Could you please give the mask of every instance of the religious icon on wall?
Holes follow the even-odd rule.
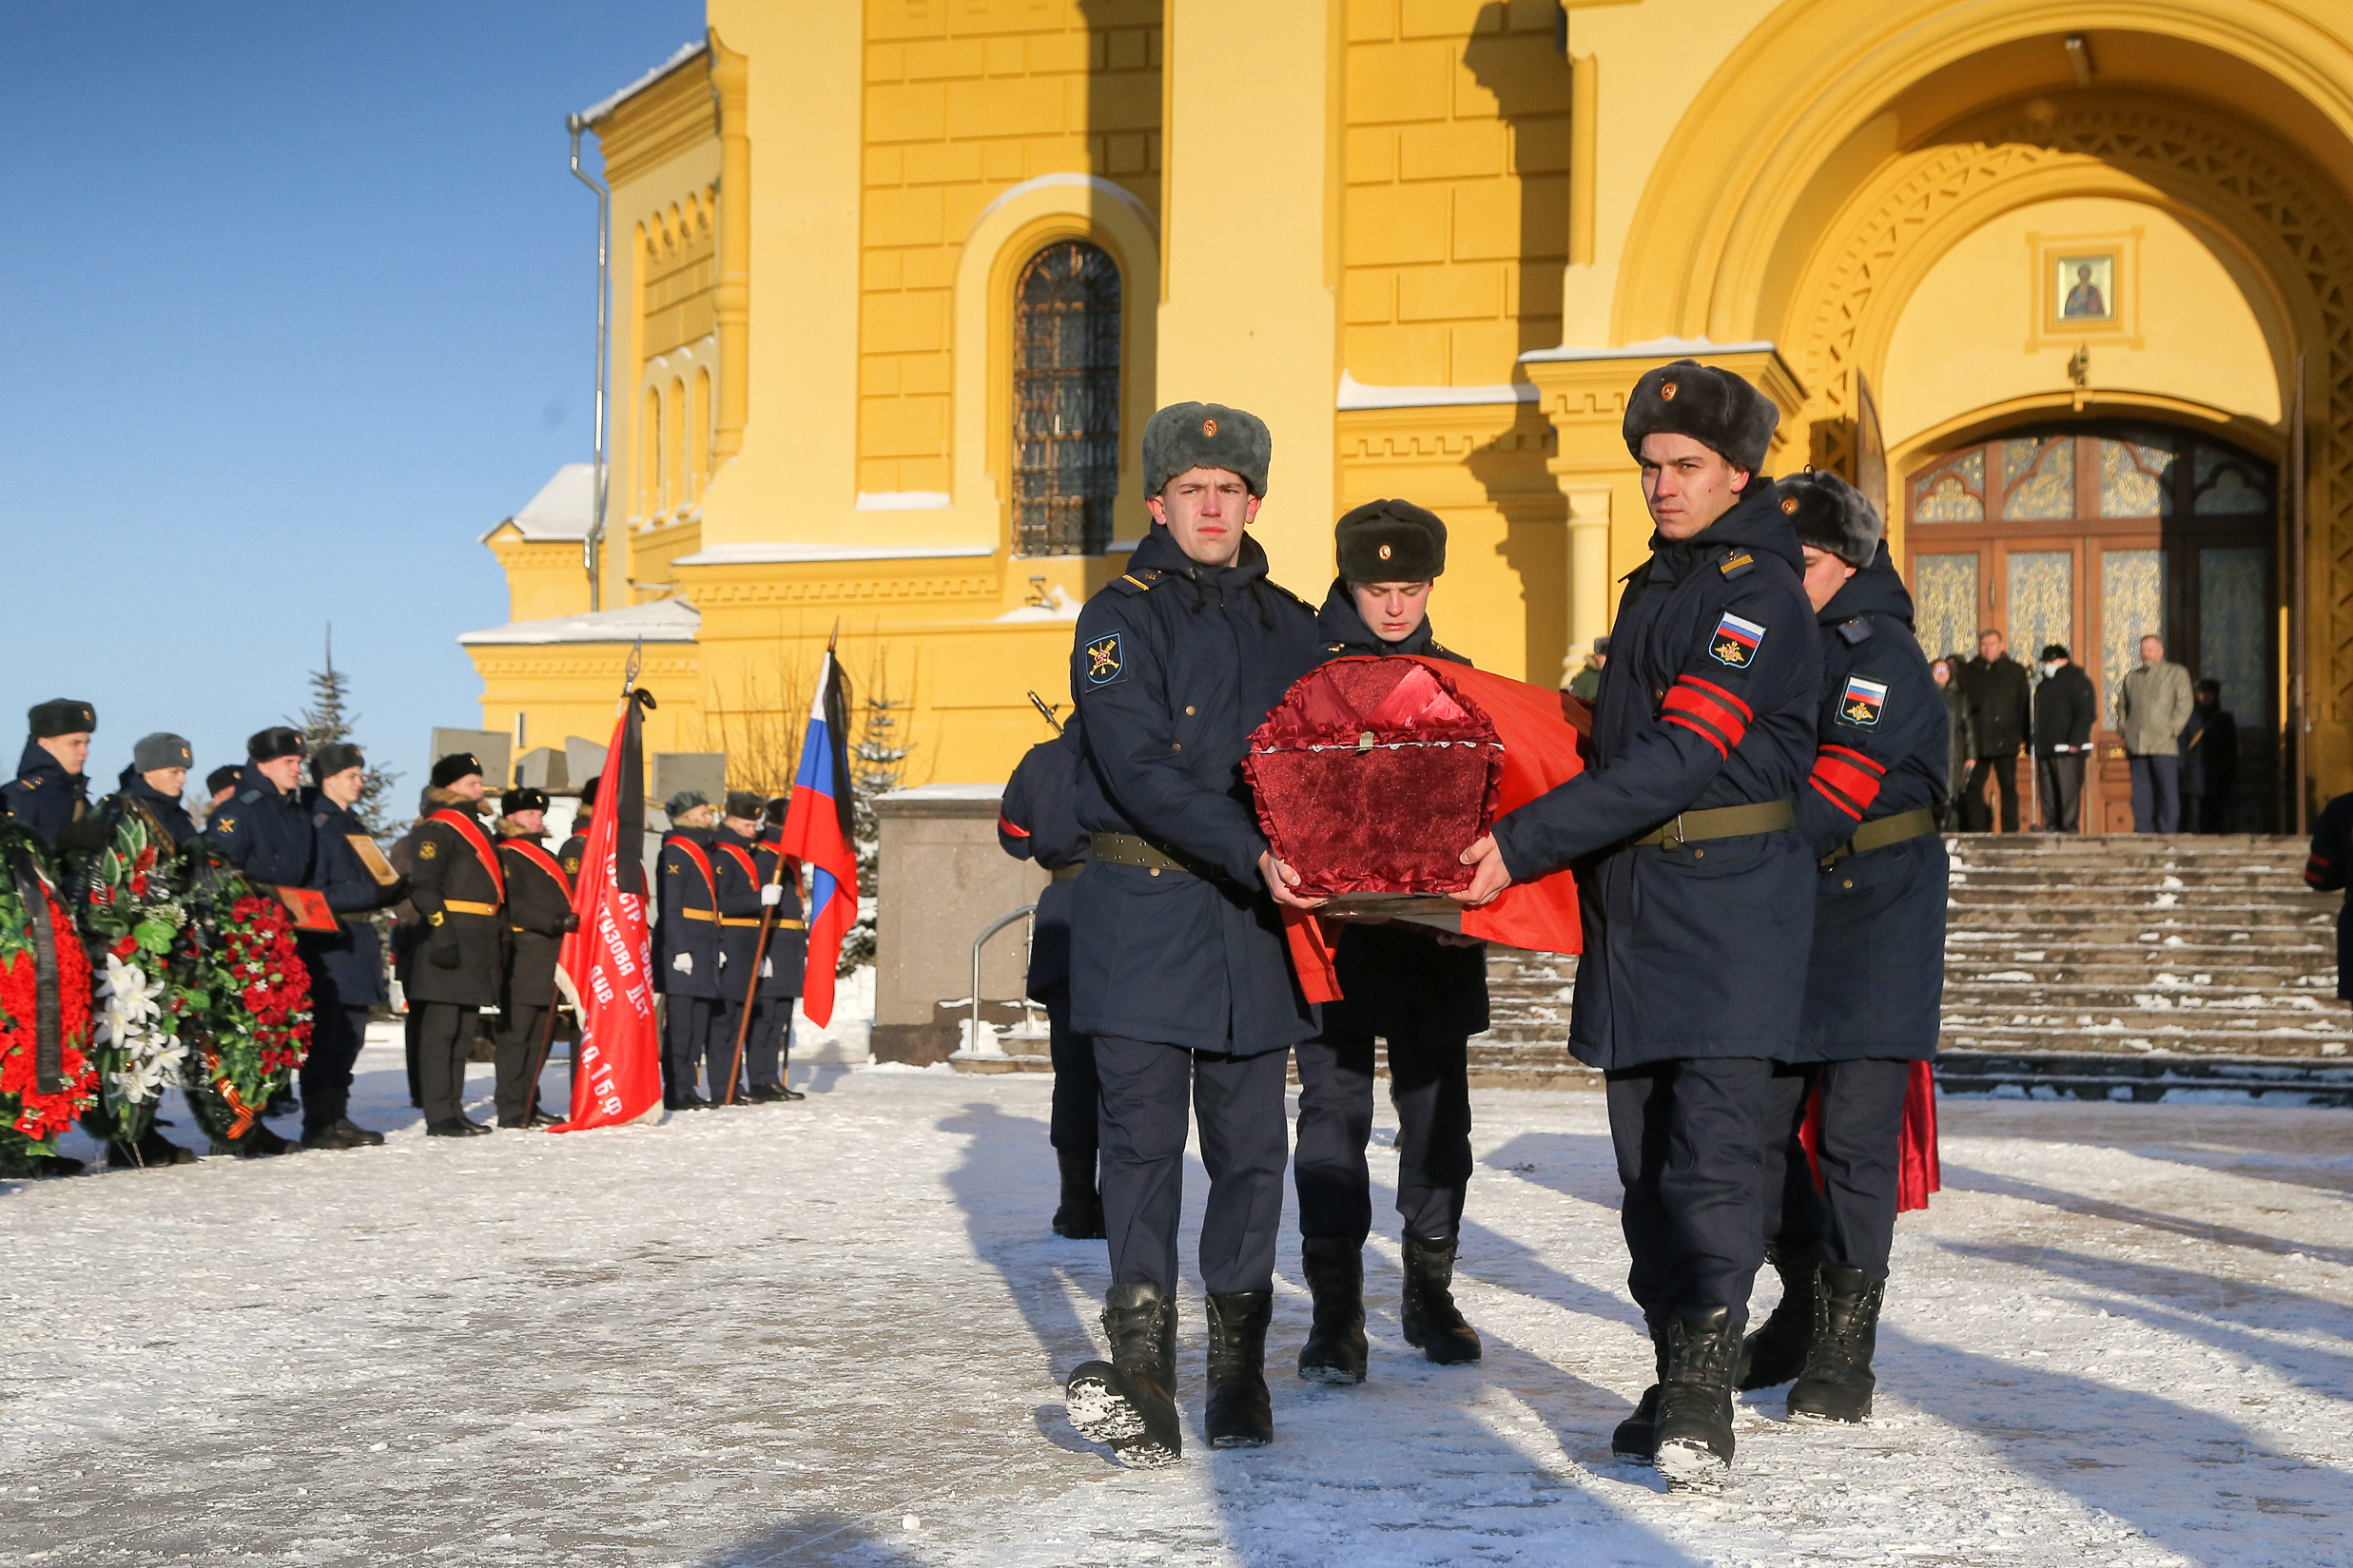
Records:
[[[2056,295],[2061,301],[2059,316],[2064,319],[2086,320],[2111,320],[2118,315],[2114,285],[2115,259],[2111,254],[2064,256],[2056,259],[2057,281]]]

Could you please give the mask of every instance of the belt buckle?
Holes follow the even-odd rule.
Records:
[[[1680,849],[1685,841],[1682,823],[1683,814],[1679,812],[1662,831],[1661,847],[1670,853]]]

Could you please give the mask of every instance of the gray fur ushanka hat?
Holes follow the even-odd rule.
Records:
[[[1640,460],[1643,439],[1654,433],[1685,435],[1715,451],[1735,467],[1754,474],[1761,472],[1779,416],[1772,400],[1737,374],[1685,358],[1651,370],[1639,380],[1628,399],[1622,428],[1629,453]]]
[[[1799,543],[1830,553],[1858,570],[1870,565],[1876,556],[1884,529],[1880,517],[1861,494],[1838,475],[1810,470],[1777,480],[1775,489],[1779,509],[1791,519]]]
[[[1263,421],[1247,412],[1214,403],[1183,402],[1161,408],[1151,416],[1141,441],[1141,464],[1146,496],[1158,494],[1170,479],[1197,467],[1225,470],[1243,477],[1253,495],[1264,496],[1271,459],[1271,434]]]

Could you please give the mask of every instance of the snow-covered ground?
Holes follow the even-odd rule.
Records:
[[[1944,1194],[1901,1226],[1882,1351],[1880,1417],[1860,1429],[1788,1425],[1771,1394],[1744,1407],[1739,1487],[1715,1500],[1664,1494],[1653,1474],[1611,1462],[1606,1436],[1647,1379],[1647,1351],[1624,1291],[1614,1178],[1598,1095],[1483,1092],[1461,1295],[1488,1349],[1479,1366],[1432,1368],[1398,1340],[1394,1243],[1375,1241],[1371,1380],[1359,1388],[1311,1386],[1287,1374],[1307,1313],[1287,1245],[1273,1344],[1278,1443],[1239,1453],[1196,1449],[1174,1471],[1122,1472],[1067,1427],[1057,1376],[1090,1351],[1105,1249],[1053,1238],[1045,1078],[817,1067],[807,1103],[710,1113],[613,1132],[426,1141],[404,1099],[397,1049],[379,1043],[364,1058],[358,1119],[394,1130],[384,1149],[0,1187],[9,1261],[0,1288],[0,1562],[553,1564],[1633,1563],[2353,1564],[2353,1119],[2344,1111],[1947,1101]],[[1181,1393],[1198,1423],[1201,1317],[1186,1303]]]

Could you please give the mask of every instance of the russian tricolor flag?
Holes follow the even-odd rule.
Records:
[[[778,842],[783,852],[801,861],[812,871],[803,1006],[812,1024],[829,1025],[842,942],[858,917],[859,889],[846,743],[848,692],[831,648],[826,654],[785,822]]]

